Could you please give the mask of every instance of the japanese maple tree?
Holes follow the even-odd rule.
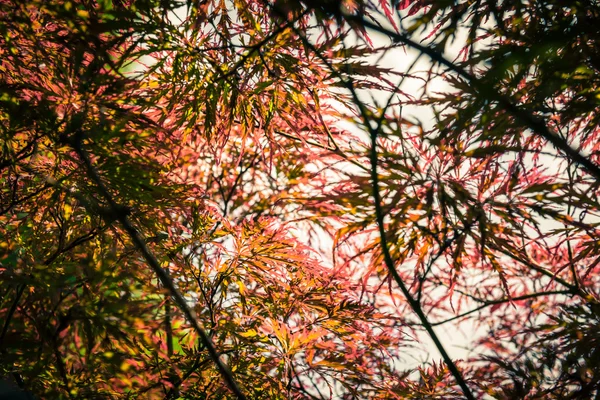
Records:
[[[600,6],[596,1],[477,1],[121,0],[4,1],[0,2],[0,365],[2,378],[43,398],[230,398],[249,399],[600,398],[599,210],[600,175],[598,26]],[[468,357],[457,358],[438,326],[477,330]],[[430,356],[415,368],[407,361],[420,350]]]

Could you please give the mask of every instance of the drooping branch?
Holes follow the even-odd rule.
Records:
[[[600,181],[600,167],[576,149],[570,146],[569,143],[558,134],[547,127],[544,122],[529,112],[520,108],[507,97],[497,91],[494,87],[482,81],[458,65],[444,57],[441,53],[431,48],[416,42],[405,34],[392,31],[372,22],[365,20],[363,16],[359,15],[348,15],[344,17],[349,21],[356,23],[364,27],[383,34],[389,37],[395,42],[402,43],[417,50],[423,54],[425,54],[433,61],[446,67],[467,81],[480,93],[486,93],[490,97],[489,100],[497,102],[504,110],[511,114],[519,121],[530,129],[536,134],[545,139],[561,151],[573,161],[587,170],[589,174],[595,177],[597,181]]]
[[[384,258],[385,265],[407,300],[411,308],[416,314],[437,348],[457,383],[461,388],[466,398],[475,400],[475,398],[462,375],[449,355],[434,330],[423,311],[419,302],[413,298],[409,290],[396,269],[395,264],[391,256],[387,243],[383,209],[379,189],[379,181],[377,168],[378,162],[377,142],[378,130],[371,127],[365,119],[365,125],[369,128],[371,136],[371,143],[370,156],[371,166],[372,194],[374,199],[376,218],[379,232],[381,248]],[[365,107],[360,103],[361,109]],[[362,109],[360,113],[364,115]]]
[[[372,194],[374,201],[376,218],[380,239],[380,245],[386,267],[392,277],[397,284],[412,310],[418,317],[426,331],[431,338],[442,357],[452,375],[468,400],[474,400],[475,398],[458,368],[445,349],[418,301],[414,299],[404,281],[397,271],[389,250],[386,237],[383,207],[379,190],[377,140],[379,134],[380,126],[375,128],[370,124],[369,115],[365,106],[359,98],[352,81],[344,77],[298,29],[294,28],[296,33],[310,50],[322,61],[350,92],[371,138],[371,146],[369,154],[371,167]]]
[[[175,303],[182,312],[188,322],[198,334],[210,357],[215,364],[225,382],[230,389],[239,400],[245,400],[246,398],[234,378],[232,373],[220,358],[220,354],[206,332],[201,326],[192,308],[188,306],[187,302],[165,270],[161,267],[159,262],[147,246],[145,240],[137,229],[129,220],[126,213],[123,212],[123,207],[118,204],[108,190],[102,181],[101,177],[92,164],[87,152],[83,149],[81,141],[81,134],[76,134],[74,139],[69,142],[83,163],[85,167],[87,174],[96,185],[100,195],[107,201],[110,213],[119,221],[131,239],[134,245],[142,255],[148,264],[159,279],[161,283],[169,292]]]

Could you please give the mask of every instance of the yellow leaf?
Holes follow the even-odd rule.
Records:
[[[72,210],[73,210],[71,206],[67,204],[65,204],[64,207],[64,217],[67,221],[69,219],[72,214]]]
[[[258,335],[258,333],[256,330],[252,329],[249,330],[245,332],[241,333],[240,332],[240,336],[248,338],[250,338],[254,337]]]
[[[126,372],[131,368],[131,364],[126,361],[124,361],[121,365],[121,370],[125,372]]]

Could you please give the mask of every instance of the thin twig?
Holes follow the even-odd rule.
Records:
[[[311,146],[317,147],[331,152],[361,169],[361,170],[368,171],[368,168],[359,162],[354,160],[336,145],[334,147],[330,147],[311,140],[303,139],[293,135],[286,133],[282,131],[273,131],[277,134],[282,136],[296,141],[303,142]]]
[[[458,315],[452,317],[438,322],[432,323],[432,326],[437,326],[442,325],[447,323],[464,317],[474,313],[483,309],[490,306],[495,305],[506,303],[534,298],[546,295],[568,295],[573,293],[568,290],[559,290],[557,291],[552,291],[536,293],[531,293],[526,295],[515,297],[486,301],[481,305],[475,308]]]

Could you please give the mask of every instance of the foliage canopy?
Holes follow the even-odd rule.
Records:
[[[597,1],[459,0],[452,1],[176,0],[4,0],[0,5],[0,375],[43,398],[201,398],[297,399],[600,398],[600,240],[598,235],[600,180],[600,39],[600,6]],[[436,326],[474,329],[478,333],[463,360],[452,356],[455,347]],[[408,368],[409,354],[431,341],[431,359]]]

